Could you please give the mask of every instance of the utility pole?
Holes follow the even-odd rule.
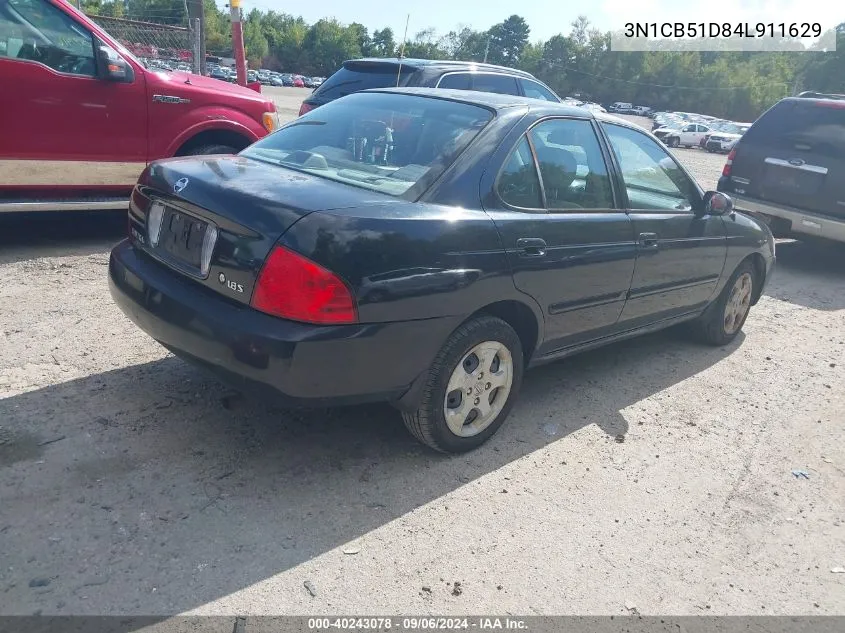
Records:
[[[489,49],[490,43],[490,36],[489,34],[487,40],[485,50],[483,62],[486,63],[488,58]]]
[[[194,29],[198,19],[199,23],[199,32],[198,36],[199,40],[198,65],[200,74],[205,74],[207,69],[206,64],[205,31],[204,0],[186,0],[189,23],[192,29]]]
[[[243,86],[247,86],[247,74],[243,33],[243,27],[241,19],[241,9],[240,11],[241,0],[230,0],[230,12],[232,31],[232,40],[233,52],[236,63],[237,79],[237,83]]]

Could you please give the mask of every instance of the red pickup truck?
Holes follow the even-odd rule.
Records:
[[[148,69],[121,44],[65,0],[0,0],[0,212],[17,211],[125,208],[133,185],[147,164],[155,159],[185,155],[235,153],[274,130],[279,124],[274,103],[254,90],[195,74]]]

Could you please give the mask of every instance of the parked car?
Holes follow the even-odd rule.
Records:
[[[304,80],[302,76],[295,75],[294,77],[293,75],[292,83],[294,87],[305,87],[305,85]]]
[[[736,197],[738,206],[765,219],[776,235],[787,237],[812,237],[845,242],[845,95],[805,92],[798,96],[781,100],[756,120],[729,153],[718,188]]]
[[[149,69],[90,19],[64,0],[0,0],[0,24],[6,42],[17,41],[23,44],[0,49],[0,87],[14,87],[13,91],[0,88],[0,110],[4,124],[0,153],[0,212],[12,211],[126,208],[128,197],[138,177],[150,161],[164,157],[237,152],[279,126],[274,103],[253,91],[199,75]]]
[[[655,131],[655,135],[664,138],[666,144],[670,147],[698,147],[701,140],[710,128],[706,125],[699,123],[689,123],[679,129],[664,131],[663,129]],[[661,132],[660,136],[657,132]]]
[[[648,117],[653,110],[649,107],[638,105],[634,105],[629,112],[629,114],[646,117]]]
[[[628,102],[615,102],[607,108],[608,112],[619,114],[629,114],[633,109],[633,105]]]
[[[365,58],[344,62],[341,68],[318,87],[303,103],[300,110],[300,115],[342,96],[370,88],[382,88],[399,86],[414,87],[431,87],[470,90],[518,95],[560,103],[560,98],[551,90],[527,72],[500,66],[470,62],[439,60]]]
[[[291,403],[321,405],[387,400],[401,409],[406,426],[422,442],[440,451],[461,452],[478,447],[500,427],[510,411],[527,368],[632,336],[686,321],[710,344],[725,345],[738,333],[766,283],[774,258],[774,239],[763,223],[733,211],[729,196],[704,191],[654,136],[618,118],[518,96],[451,90],[396,88],[355,93],[322,106],[234,156],[156,162],[142,174],[129,208],[129,237],[111,252],[109,274],[112,297],[129,319],[176,354],[210,369],[243,390],[268,391]]]
[[[721,152],[725,153],[729,152],[750,128],[751,123],[727,123],[722,125],[715,131],[709,134],[705,137],[704,144],[705,149],[709,152]]]

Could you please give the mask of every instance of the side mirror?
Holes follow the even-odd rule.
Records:
[[[717,216],[728,215],[733,212],[733,201],[729,196],[721,192],[715,191],[709,191],[705,193],[703,200],[704,206],[704,214]]]
[[[103,43],[99,42],[97,46],[97,61],[98,77],[102,80],[123,83],[131,83],[134,79],[134,71],[131,65],[112,48]]]

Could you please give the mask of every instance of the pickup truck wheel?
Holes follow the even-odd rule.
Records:
[[[428,373],[418,410],[402,414],[405,425],[415,438],[437,451],[449,453],[461,453],[477,448],[493,435],[505,421],[517,396],[523,377],[523,350],[518,335],[504,320],[490,316],[484,316],[470,320],[459,327],[449,338],[438,353]]]
[[[733,340],[740,332],[750,311],[751,303],[758,282],[752,263],[745,260],[733,273],[719,296],[693,324],[699,339],[703,342],[715,346],[722,346]]]
[[[667,145],[672,148],[676,148],[679,146],[680,142],[678,137],[670,137],[667,141]]]
[[[233,147],[221,144],[210,144],[197,147],[187,151],[185,155],[190,156],[222,154],[236,154],[238,150]]]

